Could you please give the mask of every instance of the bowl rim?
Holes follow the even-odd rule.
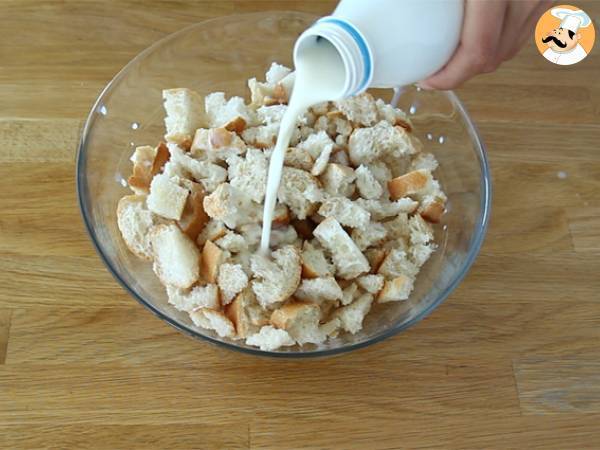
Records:
[[[184,34],[210,23],[233,19],[237,17],[271,17],[278,14],[284,14],[313,19],[316,15],[292,11],[270,11],[220,16],[189,25],[158,40],[135,56],[110,80],[97,97],[85,121],[77,148],[76,169],[76,190],[80,213],[89,237],[96,251],[103,263],[111,274],[130,296],[156,316],[187,336],[214,344],[220,347],[251,355],[279,358],[311,358],[338,355],[363,348],[383,341],[409,328],[430,315],[432,311],[445,301],[466,276],[478,256],[486,234],[491,213],[492,193],[492,184],[486,149],[476,126],[471,119],[464,105],[453,91],[438,91],[449,99],[465,122],[466,127],[474,145],[482,176],[480,180],[481,199],[479,216],[475,226],[475,233],[471,238],[468,254],[461,268],[453,279],[429,306],[406,322],[398,326],[393,327],[375,336],[364,341],[335,348],[328,348],[306,351],[286,352],[266,351],[256,348],[244,347],[200,333],[180,323],[151,304],[135,292],[113,266],[109,257],[103,249],[91,224],[90,214],[85,200],[87,192],[87,180],[84,169],[87,158],[86,150],[88,138],[102,104],[113,88],[134,65],[158,48]]]

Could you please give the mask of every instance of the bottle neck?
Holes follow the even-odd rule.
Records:
[[[368,88],[373,78],[373,60],[371,50],[363,35],[349,22],[332,16],[328,16],[319,20],[299,37],[294,48],[294,59],[296,60],[298,54],[308,45],[312,45],[320,38],[328,40],[336,49],[344,65],[345,73],[345,82],[338,98],[343,98],[359,94]]]

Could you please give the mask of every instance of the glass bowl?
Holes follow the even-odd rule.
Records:
[[[255,76],[260,79],[273,60],[292,67],[291,54],[296,37],[315,20],[314,16],[292,12],[270,12],[216,18],[184,29],[158,42],[133,59],[104,89],[89,115],[81,137],[77,163],[77,182],[79,201],[85,225],[98,252],[112,274],[136,300],[170,325],[195,338],[252,354],[297,357],[335,354],[360,348],[387,338],[417,323],[443,302],[466,275],[480,249],[486,230],[491,198],[489,170],[483,145],[471,120],[457,97],[451,92],[424,91],[410,86],[400,94],[399,105],[411,115],[416,135],[422,140],[426,150],[435,154],[440,164],[436,174],[449,198],[447,212],[435,231],[439,248],[418,275],[413,293],[407,301],[375,305],[365,320],[363,330],[355,335],[346,334],[322,346],[289,347],[275,352],[265,352],[236,341],[220,338],[214,333],[194,326],[187,315],[168,305],[165,291],[154,274],[149,263],[141,261],[128,251],[117,228],[116,208],[119,198],[130,193],[125,182],[131,171],[130,155],[136,145],[156,145],[164,133],[161,91],[166,88],[189,87],[202,94],[218,91],[248,97],[246,80]],[[386,90],[373,92],[390,100],[391,92]]]

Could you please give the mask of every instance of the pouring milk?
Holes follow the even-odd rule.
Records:
[[[268,253],[272,222],[283,167],[284,157],[299,117],[311,106],[326,101],[337,100],[360,93],[370,87],[387,88],[409,84],[425,78],[439,70],[450,58],[458,44],[463,16],[463,0],[342,0],[332,15],[319,20],[299,37],[294,48],[295,83],[288,107],[282,119],[275,148],[270,159],[266,190],[260,252]]]

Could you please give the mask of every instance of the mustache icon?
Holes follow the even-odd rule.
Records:
[[[567,44],[562,42],[557,38],[554,36],[547,36],[546,38],[542,38],[542,42],[545,43],[552,41],[559,47],[561,48],[565,48],[567,45]]]

